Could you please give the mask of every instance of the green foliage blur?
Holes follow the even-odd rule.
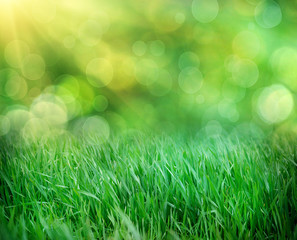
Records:
[[[135,128],[145,128],[170,132],[185,129],[189,129],[198,133],[202,131],[208,135],[236,131],[248,133],[256,132],[264,135],[272,131],[297,133],[296,110],[295,106],[297,86],[297,1],[249,0],[189,0],[183,1],[95,0],[56,1],[22,0],[0,0],[0,136],[20,131],[24,136],[31,136],[60,133],[68,129],[74,132],[96,133],[108,138],[110,132]]]

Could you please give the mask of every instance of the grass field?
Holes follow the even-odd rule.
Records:
[[[62,138],[29,144],[6,139],[1,139],[0,186],[0,238],[5,239],[253,239],[297,239],[297,154],[296,141],[292,138],[273,137],[269,139],[210,138],[206,140],[187,137],[149,136],[140,134],[136,136],[115,137],[104,144],[95,138],[89,139]]]

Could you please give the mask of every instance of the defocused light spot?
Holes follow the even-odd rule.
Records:
[[[4,51],[4,54],[6,62],[12,67],[19,68],[21,68],[22,64],[23,58],[29,54],[29,47],[24,41],[18,40],[14,40],[7,44],[7,45]]]
[[[2,136],[8,133],[10,129],[10,124],[9,120],[6,116],[0,115],[0,136]]]
[[[95,58],[88,63],[86,70],[87,77],[90,84],[96,87],[103,87],[109,84],[111,81],[113,77],[113,67],[109,61],[103,58]]]
[[[253,22],[249,22],[248,25],[248,30],[253,31],[256,29],[256,24]]]
[[[94,89],[88,83],[85,79],[78,79],[79,87],[79,95],[77,98],[78,101],[80,106],[80,110],[82,114],[86,114],[91,112],[93,109],[93,101],[95,96],[94,91]]]
[[[65,104],[67,108],[67,112],[68,120],[73,119],[81,114],[82,110],[82,108],[80,102],[76,99],[74,97],[73,101],[70,102]]]
[[[23,59],[22,70],[23,75],[28,79],[32,80],[36,80],[41,78],[44,74],[45,72],[45,63],[42,57],[36,54],[29,54]]]
[[[276,50],[273,54],[270,60],[271,62],[272,70],[276,73],[278,80],[283,82],[294,91],[297,91],[297,52],[295,49],[287,47],[283,47]]]
[[[127,107],[123,108],[122,106],[122,112],[125,112],[130,115],[127,120],[130,119],[131,119],[131,115],[132,113],[135,117],[135,113],[137,113],[136,121],[138,126],[143,126],[147,124],[150,124],[155,123],[156,119],[156,116],[155,107],[151,105],[153,104],[149,104],[149,101],[147,101],[142,98],[135,98],[129,103],[131,103],[128,110]]]
[[[88,47],[84,46],[78,42],[72,50],[75,54],[73,54],[74,59],[76,62],[76,66],[77,66],[82,70],[80,71],[85,71],[88,63],[92,60],[98,58],[98,56],[107,56],[107,54],[101,52],[101,48],[98,46],[104,45],[103,42],[102,42],[94,48],[95,47]],[[109,51],[107,46],[107,51]]]
[[[137,81],[142,84],[146,86],[147,86],[153,83],[157,79],[159,74],[159,70],[157,65],[153,60],[149,59],[143,59],[136,63],[135,70],[135,76]]]
[[[159,56],[163,54],[164,54],[165,50],[165,46],[163,42],[160,40],[155,40],[157,41],[153,41],[150,45],[150,50],[151,54],[155,56]]]
[[[175,21],[179,24],[185,23],[184,22],[186,17],[185,16],[183,13],[176,13],[175,17]]]
[[[96,9],[93,14],[91,14],[89,19],[92,20],[93,20],[99,23],[101,27],[102,33],[106,33],[109,29],[110,25],[110,19],[107,13],[103,11]]]
[[[27,84],[25,80],[18,74],[14,71],[13,70],[6,81],[5,87],[4,87],[6,95],[13,99],[20,99],[26,96],[27,92]]]
[[[116,129],[120,131],[122,131],[126,130],[127,126],[126,122],[122,116],[114,112],[109,112],[111,111],[105,113],[107,119],[109,124],[112,129]]]
[[[17,100],[22,98],[26,95],[27,91],[27,84],[23,78],[14,70],[8,68],[0,71],[0,95],[7,96],[10,98]]]
[[[236,105],[233,101],[227,99],[223,99],[225,100],[220,101],[218,105],[218,111],[221,116],[228,119],[233,122],[236,122],[239,118],[239,114],[237,110]]]
[[[147,45],[142,41],[137,41],[133,44],[132,49],[133,53],[138,56],[142,56],[146,53],[147,47]]]
[[[8,96],[13,99],[20,99],[24,97],[26,95],[27,91],[27,85],[25,81],[21,78],[14,78],[16,79],[11,79],[7,82],[5,86],[5,90],[7,95]]]
[[[50,126],[60,127],[64,125],[67,121],[67,115],[66,108],[64,104],[61,99],[60,99],[56,96],[52,94],[43,94],[34,100],[34,101],[31,106],[30,111],[36,118],[38,118],[42,119]]]
[[[148,86],[150,93],[156,96],[163,96],[169,92],[172,86],[172,78],[169,72],[165,70],[160,70],[158,77],[155,82]]]
[[[192,5],[192,13],[195,19],[198,21],[202,23],[208,23],[214,20],[218,14],[219,10],[219,6],[217,0],[193,0]]]
[[[93,103],[94,109],[99,112],[101,112],[105,111],[108,106],[108,101],[106,97],[102,95],[99,95],[95,97]]]
[[[29,139],[31,140],[37,138],[48,136],[48,135],[50,132],[49,126],[48,126],[47,122],[42,119],[38,118],[31,118],[31,119],[27,121],[22,130],[22,137],[29,140]]]
[[[152,104],[144,102],[139,102],[140,105],[138,106],[139,108],[137,109],[143,109],[143,112],[141,114],[141,120],[145,122],[145,123],[149,125],[151,124],[155,124],[156,122],[156,114],[155,109]]]
[[[203,85],[199,92],[201,95],[202,93],[205,99],[205,102],[214,102],[218,101],[218,100],[220,96],[220,92],[217,86],[210,84],[206,81],[205,82],[204,80]]]
[[[20,131],[28,120],[32,117],[32,114],[28,111],[25,109],[20,108],[17,106],[13,106],[13,109],[10,110],[6,115],[6,116],[9,120],[11,128],[11,130]]]
[[[234,38],[232,46],[235,53],[241,57],[246,58],[252,58],[256,57],[260,50],[260,42],[258,37],[255,33],[248,31],[242,31]]]
[[[252,61],[247,59],[237,59],[236,61],[232,63],[232,69],[231,67],[233,81],[239,86],[248,88],[252,86],[257,82],[259,74],[258,68],[256,64]]]
[[[66,75],[62,75],[57,79],[58,85],[66,89],[75,97],[79,96],[80,86],[78,81],[74,76],[65,74]]]
[[[87,117],[78,117],[80,118],[75,118],[71,123],[70,121],[69,128],[73,134],[74,133],[76,135],[82,136],[83,134],[83,126]]]
[[[199,57],[194,53],[192,52],[185,52],[179,56],[178,65],[181,71],[183,68],[190,67],[199,67],[200,63]]]
[[[179,6],[179,4],[162,4],[160,1],[159,3],[151,1],[148,7],[149,20],[153,23],[155,28],[163,32],[171,32],[176,30],[182,25],[182,21],[176,21],[176,18],[177,14],[181,14],[182,7]]]
[[[203,83],[203,78],[202,74],[197,68],[193,67],[189,67],[184,69],[180,72],[178,79],[178,82],[180,87],[185,93],[192,94],[197,92],[201,87]]]
[[[232,72],[232,69],[235,63],[239,58],[235,55],[231,55],[227,56],[224,62],[224,65],[227,71]]]
[[[181,109],[183,109],[183,111],[192,112],[194,107],[195,107],[195,95],[191,94],[184,94],[186,95],[181,95],[183,96],[179,99],[179,103],[178,107]]]
[[[64,38],[63,41],[64,47],[70,49],[74,47],[75,45],[76,40],[75,40],[74,36],[68,36]]]
[[[223,97],[227,99],[231,100],[235,102],[237,102],[243,99],[245,95],[246,91],[246,88],[236,85],[231,82],[227,81],[225,81],[222,86],[221,88],[222,94]]]
[[[255,7],[256,4],[258,4],[253,1],[255,0],[245,0],[243,1],[232,1],[232,8],[238,12],[241,16],[246,16],[248,17],[253,16]],[[260,0],[256,0],[258,1]]]
[[[65,88],[60,85],[54,85],[46,88],[43,92],[44,94],[48,94],[56,96],[58,98],[58,102],[61,101],[63,102],[62,106],[64,109],[65,105],[67,109],[67,114],[68,120],[71,119],[72,119],[80,114],[81,109],[77,99],[72,93],[72,92]],[[65,75],[61,78],[67,78],[67,76],[68,75]],[[68,76],[70,79],[71,77],[72,76]]]
[[[256,21],[261,27],[266,28],[272,28],[280,24],[280,23],[282,19],[282,14],[281,9],[278,3],[274,1],[270,0],[263,0],[265,1],[261,1],[257,6],[255,10],[255,17]]]
[[[276,123],[280,122],[284,120],[289,116],[293,109],[294,103],[292,95],[290,91],[282,85],[278,84],[276,84],[269,87],[266,87],[261,93],[258,100],[258,113],[263,120],[269,123]]]
[[[38,94],[39,96],[41,92],[40,88],[36,87],[31,88],[28,92],[28,96],[31,98],[34,98],[38,96]]]
[[[60,99],[64,102],[63,103],[67,104],[72,102],[75,101],[75,98],[69,90],[59,85],[53,85],[55,86],[50,86],[45,89],[44,92],[45,93],[51,93],[55,95]]]
[[[87,20],[79,26],[78,32],[78,36],[82,43],[83,43],[88,46],[95,46],[100,40],[102,36],[103,32],[102,25],[101,27],[100,22],[93,20]]]
[[[56,14],[56,8],[55,1],[47,0],[41,0],[43,1],[38,0],[34,0],[31,4],[32,8],[32,15],[35,20],[41,23],[48,23],[52,21],[55,18]]]
[[[196,103],[200,104],[204,103],[205,99],[203,95],[197,95],[196,99]]]
[[[108,123],[104,118],[97,116],[94,116],[87,118],[83,125],[83,133],[87,136],[94,136],[99,138],[105,140],[109,138],[110,130],[109,124]]]
[[[214,136],[219,135],[221,134],[223,129],[222,128],[221,124],[217,121],[216,120],[213,120],[209,121],[205,127],[205,131],[208,137],[209,136]]]
[[[265,136],[265,135],[261,128],[253,123],[251,122],[245,122],[241,123],[235,127],[234,128],[230,135],[232,136],[232,135],[237,137],[238,135],[248,137],[256,137],[256,136],[261,138]]]
[[[134,85],[135,81],[135,62],[139,60],[136,59],[128,56],[122,55],[124,56],[117,56],[116,59],[113,59],[113,63],[116,67],[114,70],[114,76],[112,82],[107,86],[111,89],[116,91],[120,91],[124,89],[126,89]]]

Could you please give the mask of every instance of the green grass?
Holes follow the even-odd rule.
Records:
[[[1,144],[0,179],[0,238],[5,239],[145,239],[297,239],[297,177],[297,149],[295,140],[286,138],[259,139],[213,138],[206,140],[183,137],[147,136],[141,134],[137,136],[115,137],[102,145],[98,139],[89,139],[59,138],[30,144],[15,140],[2,139]]]

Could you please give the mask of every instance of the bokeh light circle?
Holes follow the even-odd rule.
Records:
[[[6,116],[0,115],[0,136],[6,135],[9,132],[10,128],[10,122],[8,118]]]
[[[234,53],[235,53],[241,57],[244,58],[252,58],[256,57],[260,50],[261,44],[260,46],[260,41],[257,35],[254,33],[250,31],[243,31],[239,33],[238,33],[234,39],[232,45]]]
[[[67,116],[68,120],[73,118],[79,115],[81,111],[81,107],[79,103],[77,98],[73,95],[71,91],[70,90],[62,86],[62,84],[60,85],[54,85],[50,86],[45,89],[44,88],[43,94],[47,94],[52,95],[57,97],[57,100],[54,101],[57,101],[59,105],[60,104],[62,100],[62,108],[65,108],[66,106],[67,112]],[[63,78],[67,78],[65,75]]]
[[[188,52],[183,52],[180,56],[178,60],[178,65],[180,70],[187,67],[199,67],[200,63],[199,57],[193,52],[187,51]]]
[[[271,123],[277,123],[282,121],[288,118],[291,113],[293,109],[294,105],[293,97],[291,93],[287,88],[280,84],[275,84],[265,88],[261,93],[258,99],[258,103],[257,108],[259,116],[266,122]]]
[[[257,82],[259,74],[258,68],[256,64],[252,61],[248,59],[236,59],[232,64],[231,70],[232,74],[232,78],[235,84],[239,86],[247,88],[252,86]]]
[[[71,75],[65,74],[60,76],[57,79],[58,84],[59,82],[59,86],[63,87],[63,88],[68,90],[74,97],[78,97],[79,96],[80,88],[79,83],[76,77],[75,77]]]
[[[34,118],[29,119],[26,123],[22,129],[21,134],[22,132],[22,137],[28,140],[38,139],[42,137],[49,136],[50,132],[50,129],[47,123],[47,122],[42,119],[33,117]]]
[[[41,78],[44,75],[45,71],[45,63],[43,59],[40,55],[36,54],[28,54],[23,60],[22,68],[22,72],[25,77],[30,80],[37,80]]]
[[[282,12],[280,7],[278,3],[272,0],[265,0],[260,2],[257,6],[255,10],[255,17],[256,21],[261,27],[266,28],[271,28],[275,27],[280,24],[280,23],[282,19]]]
[[[163,96],[169,92],[171,90],[172,86],[172,77],[168,71],[161,69],[163,70],[160,70],[157,80],[150,85],[148,87],[151,94],[157,96]]]
[[[60,127],[64,125],[67,121],[68,120],[66,107],[62,100],[58,97],[52,94],[43,94],[41,95],[35,99],[31,106],[30,111],[35,117],[41,119],[46,122],[49,126],[58,127]]]
[[[23,98],[26,96],[28,88],[26,81],[18,74],[18,72],[12,69],[8,68],[0,70],[0,94],[4,96],[6,96],[14,100],[18,100]]]
[[[113,67],[111,63],[106,59],[102,58],[96,58],[91,60],[88,64],[86,68],[86,73],[89,83],[95,87],[103,87],[107,85],[112,81],[113,75]]]
[[[28,88],[26,82],[19,74],[15,73],[16,74],[12,74],[9,79],[7,79],[5,86],[4,86],[7,97],[8,96],[11,98],[16,100],[24,98],[26,96]]]
[[[103,31],[102,27],[99,22],[92,19],[89,19],[81,24],[78,29],[78,36],[82,43],[88,46],[92,47],[98,44],[98,43],[101,39],[103,32]]]
[[[113,65],[117,67],[114,70],[114,75],[113,79],[109,85],[107,86],[114,91],[123,91],[124,89],[128,89],[134,85],[136,81],[135,76],[135,69],[136,61],[138,61],[136,58],[123,55],[120,55],[113,59]]]
[[[180,12],[178,12],[177,14],[176,12],[175,19],[176,23],[180,24],[184,23],[184,22],[186,18],[185,14],[184,14]]]
[[[20,68],[21,68],[24,57],[28,55],[30,50],[28,44],[25,42],[21,40],[13,40],[6,45],[4,52],[4,56],[6,61],[11,67]]]
[[[85,121],[82,128],[83,130],[84,135],[89,136],[95,136],[104,140],[108,139],[110,134],[110,128],[108,123],[103,117],[97,116],[91,116],[93,117],[88,117]]]
[[[32,8],[31,7],[32,12],[31,13],[35,20],[41,23],[48,23],[50,22],[55,18],[56,14],[56,6],[55,1],[49,0],[41,0],[43,1],[38,0],[34,0],[31,4]]]
[[[91,14],[89,19],[92,20],[96,21],[99,25],[100,23],[100,27],[103,34],[107,32],[109,30],[110,26],[110,18],[106,11],[102,10],[102,11],[97,9]]]
[[[105,118],[106,116],[107,121],[112,129],[116,129],[122,131],[126,130],[127,126],[127,124],[125,120],[121,115],[114,112],[109,111],[105,113]]]
[[[10,124],[10,129],[19,133],[29,119],[31,119],[33,115],[26,109],[22,107],[18,106],[12,106],[12,110],[11,108],[6,114],[6,116],[9,120]]]
[[[160,55],[164,54],[165,50],[165,43],[164,45],[163,41],[159,40],[154,40],[156,41],[151,42],[150,47],[150,51],[153,56],[162,56]]]
[[[224,98],[231,100],[235,102],[241,101],[245,96],[246,92],[246,88],[242,87],[241,87],[237,85],[232,82],[228,81],[226,81],[222,84],[221,89],[221,93]]]
[[[70,35],[71,36],[66,36],[63,40],[64,47],[70,49],[74,47],[76,42],[76,41],[75,37]]]
[[[231,120],[229,121],[236,122],[239,118],[239,112],[237,110],[236,104],[232,101],[228,99],[223,99],[223,100],[219,102],[218,107],[218,111],[221,116],[225,118]]]
[[[180,3],[176,2],[178,4],[162,4],[162,2],[158,2],[151,1],[147,2],[147,6],[148,10],[147,9],[148,19],[154,24],[154,28],[161,32],[171,32],[176,30],[182,26],[184,19],[182,15],[184,14],[183,9]]]
[[[157,65],[154,60],[148,59],[143,59],[136,63],[135,70],[135,76],[137,81],[141,84],[147,86],[153,83],[158,77],[159,73],[159,69]]]
[[[203,95],[200,94],[196,96],[196,100],[195,98],[197,104],[203,104],[205,101],[205,99]]]
[[[279,80],[284,83],[291,89],[295,91],[297,91],[297,50],[291,47],[284,47],[277,49],[273,54],[270,60],[273,72],[276,74],[278,80]]]
[[[142,56],[146,53],[147,47],[146,43],[142,41],[136,41],[132,46],[132,50],[135,55],[138,56]]]
[[[101,95],[97,95],[94,99],[93,104],[94,109],[99,112],[101,112],[105,111],[108,106],[108,100],[105,96]]]
[[[178,78],[178,82],[180,87],[185,93],[192,94],[196,93],[201,87],[203,83],[203,76],[199,69],[194,67],[187,67],[181,71]]]
[[[200,22],[203,23],[208,23],[212,21],[217,17],[219,10],[219,6],[217,0],[193,0],[192,5],[192,13],[195,19]]]
[[[205,132],[207,136],[217,136],[221,134],[223,130],[222,126],[221,126],[220,122],[219,122],[216,120],[211,120],[209,121],[208,121],[205,127]]]

